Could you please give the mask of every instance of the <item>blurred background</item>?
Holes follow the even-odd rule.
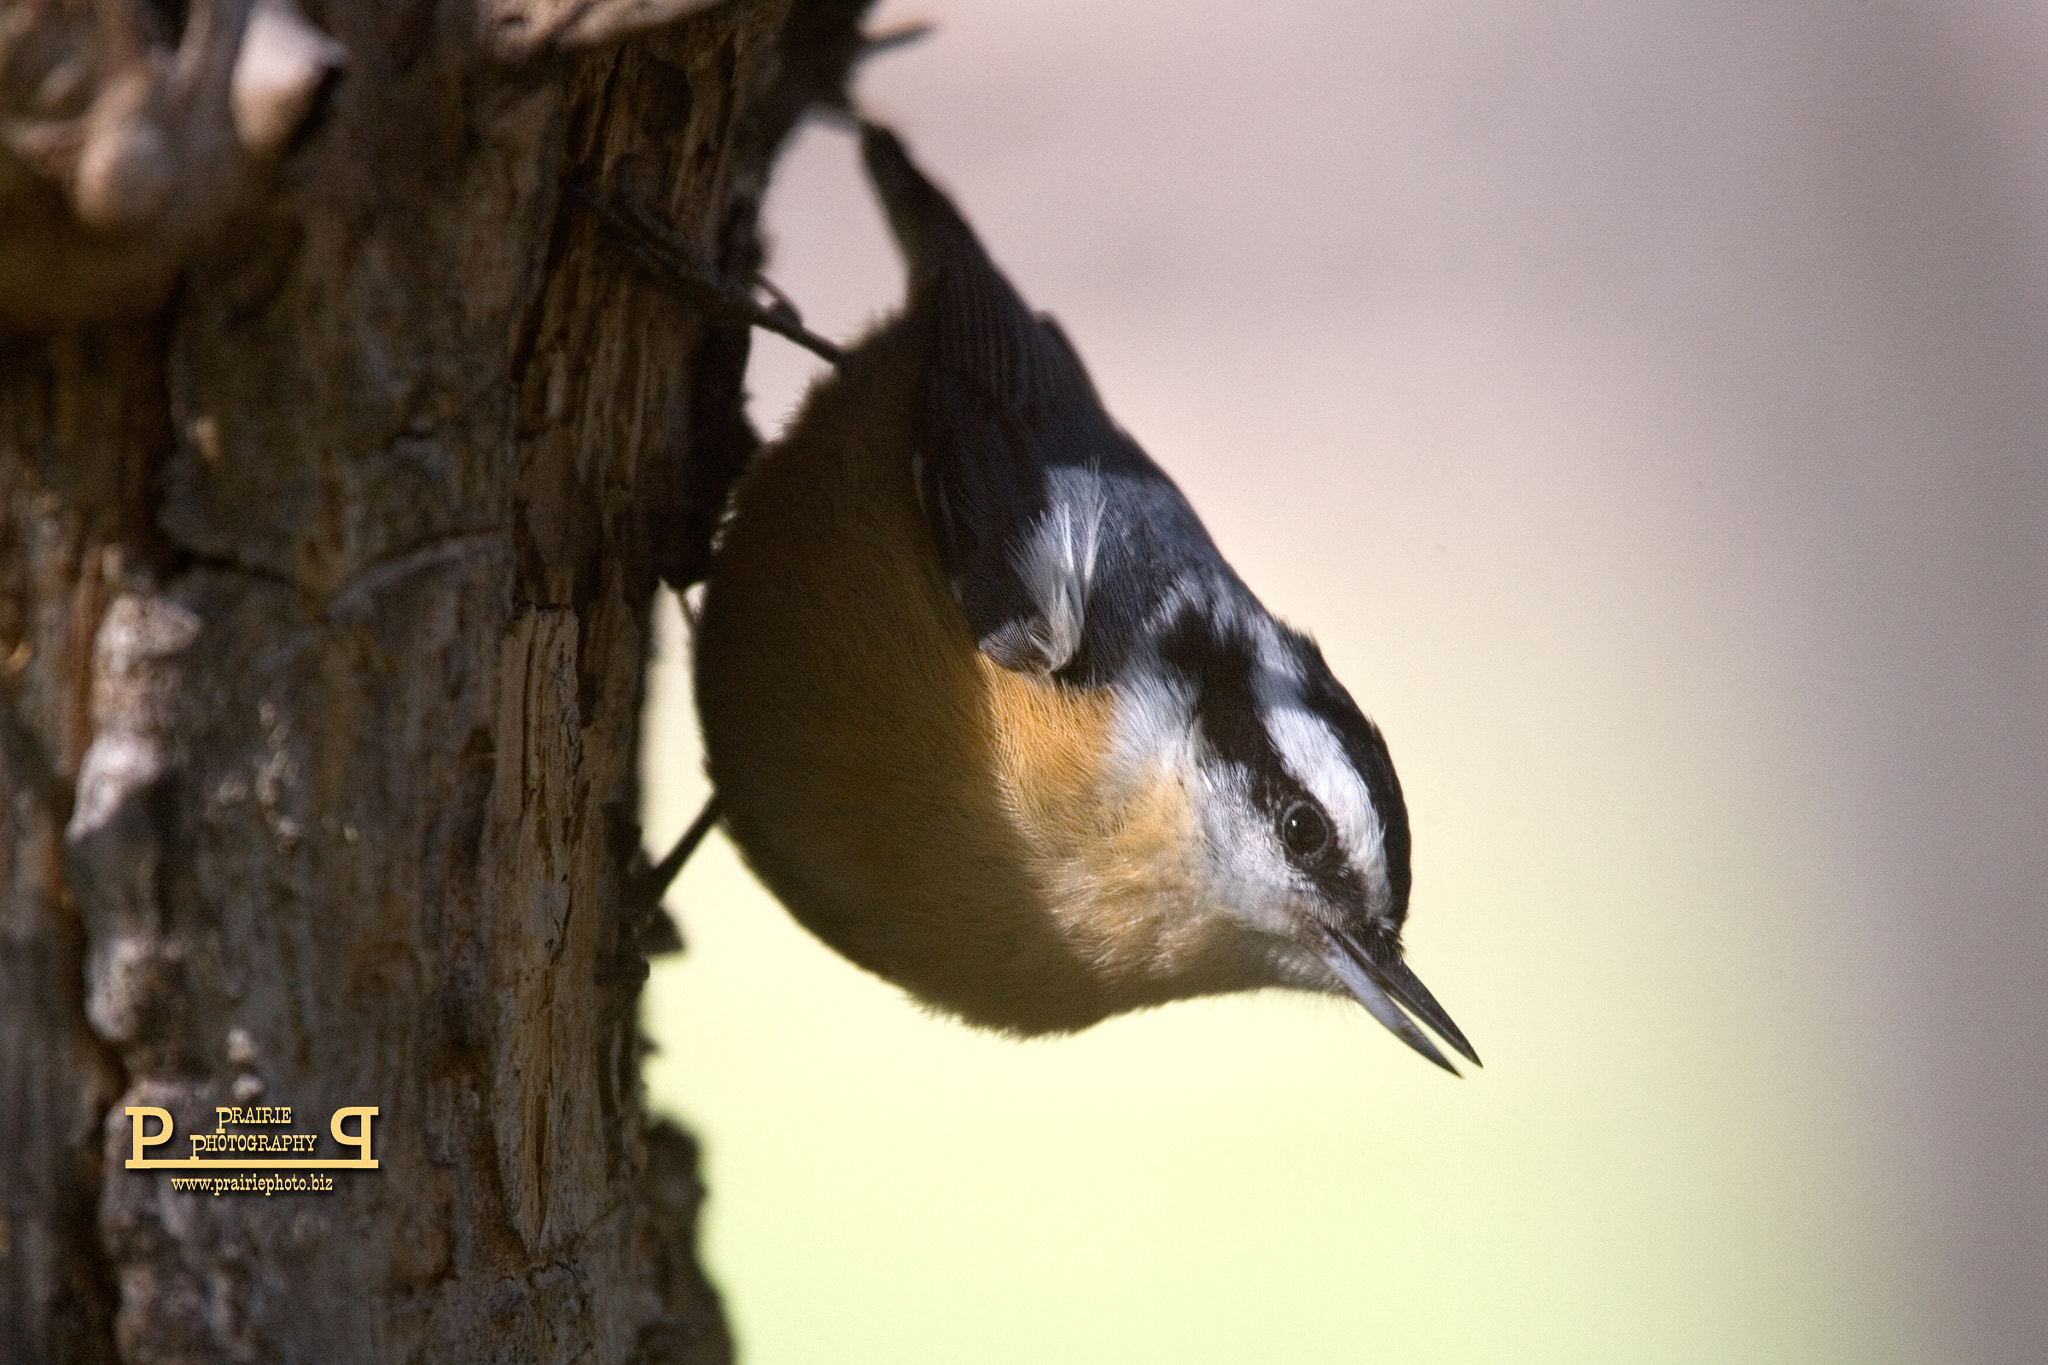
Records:
[[[875,25],[932,18],[933,37],[873,62],[858,91],[954,193],[1028,299],[1061,318],[1119,420],[1177,477],[1267,605],[1309,630],[1391,743],[1417,828],[1410,957],[1488,1063],[1459,1082],[1422,1063],[1356,1008],[1277,994],[1180,1005],[1057,1041],[1017,1045],[932,1018],[806,937],[715,837],[671,893],[690,951],[654,970],[652,1094],[707,1144],[708,1252],[749,1362],[2035,1362],[2048,1358],[2048,29],[2048,9],[2009,3],[1282,3],[888,2]],[[770,201],[775,277],[826,334],[849,337],[898,301],[902,275],[843,133],[813,128],[793,146]],[[663,849],[704,796],[679,618],[667,603],[648,738],[649,843]],[[761,336],[751,380],[757,423],[779,429],[816,367],[806,354]]]

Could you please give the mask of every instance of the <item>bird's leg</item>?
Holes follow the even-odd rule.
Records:
[[[713,792],[690,825],[662,861],[652,866],[645,875],[640,888],[648,899],[658,899],[673,881],[689,858],[723,813],[719,795]]]
[[[564,182],[570,196],[597,216],[617,241],[645,269],[692,306],[724,322],[757,326],[802,346],[837,367],[845,355],[840,347],[807,329],[792,302],[768,280],[757,275],[745,283],[734,279],[649,209],[631,191],[620,174],[610,191],[603,194],[575,181]],[[869,59],[919,41],[933,31],[930,23],[914,22],[873,34],[864,34],[816,71],[804,102],[807,112],[857,128],[847,85],[854,70]],[[756,288],[770,296],[765,303],[755,296]]]
[[[753,289],[739,283],[653,213],[621,183],[608,196],[571,181],[564,186],[572,198],[593,213],[629,256],[654,278],[694,308],[722,322],[758,326],[790,340],[837,366],[844,357],[839,347],[805,328],[794,304],[767,280],[757,277],[754,284],[770,296],[767,304],[756,298]],[[658,863],[630,874],[625,894],[629,914],[667,924],[659,904],[664,893],[722,813],[715,791],[672,850]],[[665,938],[673,938],[673,926],[668,927]]]
[[[629,190],[622,178],[607,195],[572,181],[564,184],[569,196],[592,213],[630,258],[689,306],[720,322],[756,326],[795,342],[836,366],[844,359],[841,348],[805,328],[794,304],[767,280],[756,277],[751,286],[735,280],[655,214]],[[624,894],[629,918],[661,926],[648,942],[651,952],[674,946],[675,931],[660,907],[661,897],[722,813],[715,791],[674,847],[659,863],[630,872]],[[756,296],[757,287],[768,295],[766,303]]]
[[[594,214],[632,259],[690,306],[720,321],[756,326],[792,341],[836,366],[844,359],[840,347],[804,327],[799,313],[786,296],[758,276],[751,286],[733,279],[621,185],[604,195],[573,181],[564,185],[571,197]],[[756,285],[771,296],[765,304],[754,293]]]
[[[645,947],[650,952],[670,951],[680,946],[668,917],[661,911],[660,900],[687,861],[722,814],[720,799],[715,791],[677,842],[659,863],[639,868],[629,874],[624,894],[629,923],[638,920],[660,924],[660,928]]]

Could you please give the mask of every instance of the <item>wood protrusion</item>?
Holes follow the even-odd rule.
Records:
[[[236,136],[250,157],[267,162],[281,153],[306,117],[325,82],[348,64],[347,48],[307,20],[293,0],[256,0],[248,20],[230,81],[230,104]]]

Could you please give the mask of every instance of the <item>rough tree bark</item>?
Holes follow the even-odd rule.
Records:
[[[635,1001],[667,921],[628,913],[621,890],[639,850],[635,759],[652,591],[699,576],[722,491],[752,443],[738,406],[746,330],[697,318],[634,271],[561,187],[619,177],[735,276],[758,265],[757,208],[773,152],[805,104],[843,79],[863,3],[774,0],[327,0],[0,0],[0,979],[0,1356],[25,1361],[725,1360],[731,1345],[691,1245],[698,1197],[691,1140],[642,1114]],[[130,1104],[168,1109],[183,1140],[232,1105],[290,1105],[305,1132],[340,1105],[375,1105],[376,1171],[339,1171],[329,1194],[214,1196],[174,1192],[164,1173],[127,1170]]]

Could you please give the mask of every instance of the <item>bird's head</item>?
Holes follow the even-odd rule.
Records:
[[[1124,708],[1127,741],[1157,756],[1172,750],[1189,795],[1206,911],[1223,919],[1264,984],[1349,996],[1422,1055],[1454,1071],[1416,1019],[1476,1065],[1479,1059],[1464,1035],[1405,963],[1401,940],[1411,885],[1409,824],[1402,791],[1381,732],[1358,708],[1310,639],[1259,611],[1220,614],[1190,606],[1160,638],[1157,668],[1142,697]]]

